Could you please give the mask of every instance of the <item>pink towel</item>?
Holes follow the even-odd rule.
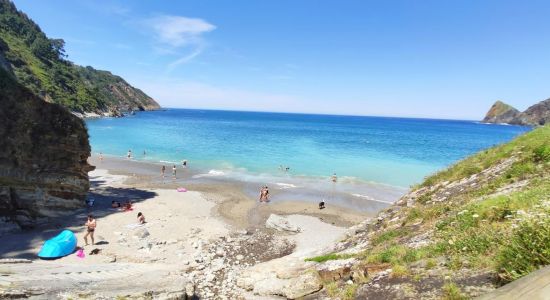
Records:
[[[181,192],[185,192],[188,190],[185,188],[181,187],[176,189],[178,190],[176,191]]]

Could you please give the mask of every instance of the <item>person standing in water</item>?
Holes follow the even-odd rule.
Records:
[[[127,158],[130,159],[132,158],[132,153],[131,149],[130,149],[127,154]]]
[[[172,171],[173,179],[176,179],[176,174],[177,168],[176,170],[176,165],[173,165]]]
[[[103,161],[103,155],[101,151],[99,154],[99,157],[100,161]]]
[[[182,163],[182,167],[185,169],[187,166],[187,160],[183,160]]]
[[[263,186],[260,192],[260,202],[269,202],[269,191],[267,186]]]
[[[95,219],[94,219],[92,214],[89,214],[87,218],[87,222],[85,224],[87,231],[84,237],[85,244],[87,247],[88,243],[87,237],[90,236],[91,238],[92,245],[94,245],[95,241],[94,240],[94,232],[97,224]]]
[[[165,177],[165,173],[166,167],[163,165],[161,168],[161,177],[164,178]]]
[[[336,173],[333,173],[332,177],[331,175],[331,180],[334,184],[335,183],[337,182],[337,178]]]

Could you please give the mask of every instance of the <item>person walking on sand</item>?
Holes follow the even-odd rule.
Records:
[[[176,174],[177,168],[176,170],[176,165],[173,165],[172,171],[173,179],[176,179]]]
[[[87,231],[84,237],[85,244],[87,247],[88,243],[87,237],[90,236],[91,238],[92,245],[96,244],[95,243],[94,238],[94,232],[96,228],[96,220],[94,219],[92,214],[89,214],[87,218],[87,222],[85,224]]]
[[[130,149],[127,154],[127,158],[130,159],[132,158],[132,153],[131,149]]]
[[[163,165],[161,168],[161,177],[164,178],[165,177],[165,173],[166,167]]]

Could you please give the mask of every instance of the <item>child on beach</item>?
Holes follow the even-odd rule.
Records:
[[[87,247],[88,243],[87,237],[90,236],[91,238],[92,245],[94,245],[94,232],[97,224],[95,218],[94,220],[93,215],[89,214],[87,218],[87,222],[85,224],[87,231],[84,237],[85,244]]]
[[[146,223],[144,215],[143,216],[142,212],[140,212],[137,214],[137,218],[138,224],[144,224]]]

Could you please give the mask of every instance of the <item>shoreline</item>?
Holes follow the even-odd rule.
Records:
[[[137,185],[145,187],[170,188],[184,187],[193,190],[199,190],[207,192],[214,190],[217,194],[224,193],[231,195],[239,193],[241,197],[252,199],[256,198],[260,187],[266,185],[270,186],[271,205],[281,202],[295,202],[317,206],[319,201],[324,200],[328,206],[337,207],[347,211],[353,211],[368,215],[373,215],[383,209],[388,207],[400,198],[408,189],[401,188],[383,184],[364,182],[360,183],[348,182],[344,177],[336,184],[329,183],[328,179],[306,178],[295,176],[280,177],[263,174],[256,176],[249,175],[242,177],[229,173],[202,170],[193,166],[182,168],[181,164],[176,163],[177,179],[172,179],[172,163],[137,159],[131,159],[103,154],[104,160],[100,161],[96,152],[89,159],[89,163],[101,169],[107,169],[114,174],[127,175],[129,184]],[[165,176],[163,180],[160,175],[160,167],[166,165]]]

